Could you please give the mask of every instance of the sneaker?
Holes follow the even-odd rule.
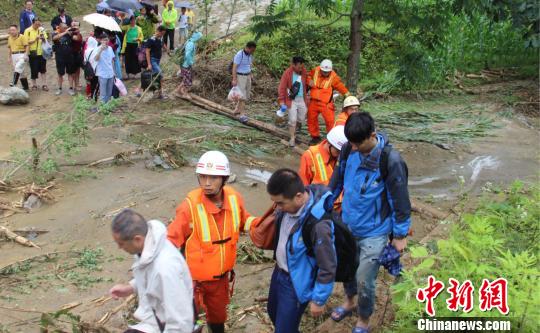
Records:
[[[58,89],[55,93],[56,96],[58,96],[62,94],[62,89]]]
[[[74,96],[76,94],[74,90],[72,89],[74,88],[70,88],[68,91],[68,93],[70,96]]]

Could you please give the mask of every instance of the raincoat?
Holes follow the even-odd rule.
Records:
[[[135,261],[132,267],[134,279],[129,282],[138,295],[139,305],[133,316],[141,322],[129,327],[148,333],[160,332],[156,317],[165,325],[164,333],[191,333],[194,325],[192,281],[187,264],[180,253],[167,238],[166,226],[161,222],[156,220],[150,220],[148,224],[148,232],[145,239],[144,248],[140,255],[135,255]]]
[[[161,15],[162,15],[162,22],[166,29],[175,29],[175,25],[177,20],[178,20],[178,12],[176,9],[173,1],[168,1],[166,7],[163,11]],[[172,4],[172,9],[170,10],[168,9],[170,4],[171,6]]]
[[[194,65],[194,63],[196,52],[196,42],[202,38],[202,33],[198,32],[196,32],[190,37],[185,45],[184,57],[184,61],[182,67],[187,68],[189,68]]]

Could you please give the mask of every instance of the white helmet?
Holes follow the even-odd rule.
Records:
[[[331,72],[333,68],[333,66],[331,60],[327,59],[325,59],[321,62],[320,66],[321,70],[325,72]]]
[[[349,96],[345,98],[343,105],[344,108],[351,106],[359,106],[360,104],[359,100],[354,96]]]
[[[197,164],[196,171],[197,174],[209,175],[220,176],[231,176],[229,161],[225,154],[221,152],[217,151],[208,151],[201,156]]]
[[[348,141],[345,135],[344,130],[344,126],[335,126],[327,135],[327,139],[330,144],[335,148],[341,151],[342,146]]]

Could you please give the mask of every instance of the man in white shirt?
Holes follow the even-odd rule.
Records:
[[[179,46],[183,46],[184,42],[187,38],[188,34],[188,16],[185,7],[182,7],[179,19]]]
[[[135,256],[135,261],[132,267],[134,279],[127,284],[119,284],[111,288],[110,293],[115,299],[128,296],[134,293],[138,294],[138,307],[134,314],[139,323],[131,326],[127,332],[155,332],[178,333],[192,333],[194,326],[192,279],[187,265],[182,255],[167,238],[166,226],[161,222],[156,220],[146,221],[141,215],[130,209],[126,209],[117,215],[112,222],[112,233],[115,241],[121,249]]]

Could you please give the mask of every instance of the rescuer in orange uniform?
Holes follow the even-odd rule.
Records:
[[[358,99],[354,96],[349,96],[345,98],[342,111],[338,116],[335,123],[334,122],[334,126],[345,126],[345,124],[347,120],[351,114],[358,111],[360,103]]]
[[[229,302],[232,291],[229,287],[229,283],[234,281],[234,274],[233,269],[235,264],[237,245],[240,232],[249,230],[250,226],[254,219],[245,209],[242,196],[232,188],[225,185],[231,173],[228,159],[223,153],[216,151],[209,151],[202,155],[197,164],[196,171],[200,188],[191,191],[183,202],[177,207],[175,220],[168,226],[168,239],[177,247],[183,249],[194,283],[194,297],[197,310],[204,309],[208,325],[212,333],[224,333],[224,324],[227,318],[226,306]]]
[[[344,133],[344,126],[336,126],[328,133],[327,138],[317,145],[311,146],[305,151],[301,157],[298,173],[304,184],[304,185],[319,184],[328,185],[336,163],[339,157],[340,152],[342,145],[348,141]]]
[[[335,107],[333,101],[333,91],[337,90],[340,94],[348,96],[349,92],[335,71],[332,70],[332,63],[329,59],[324,59],[319,66],[309,72],[308,79],[308,84],[310,88],[310,100],[308,108],[307,120],[308,124],[308,130],[312,138],[311,142],[315,144],[320,142],[320,135],[318,117],[319,113],[322,113],[325,122],[327,134],[332,129],[334,122],[334,113]]]

